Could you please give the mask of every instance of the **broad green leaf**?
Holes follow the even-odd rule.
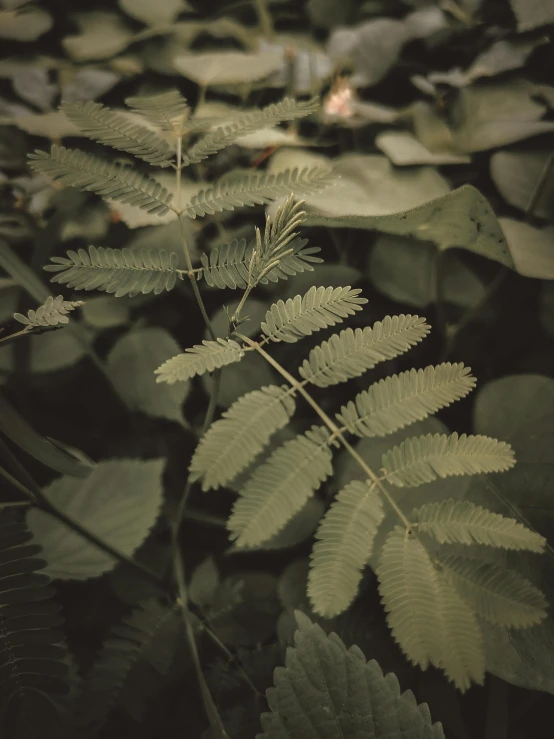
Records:
[[[514,260],[516,271],[526,277],[542,279],[554,279],[554,250],[553,246],[554,234],[554,225],[539,229],[532,226],[527,223],[507,218],[500,218],[499,221],[510,251]]]
[[[106,59],[116,55],[130,44],[134,34],[123,22],[120,16],[115,13],[99,11],[77,13],[72,17],[80,30],[79,34],[67,36],[61,41],[68,55],[75,61],[80,62],[91,60]]]
[[[29,134],[40,136],[54,140],[70,136],[75,137],[82,137],[80,130],[59,111],[53,111],[51,112],[25,115],[14,118],[13,123],[19,128]]]
[[[263,732],[256,739],[361,739],[433,739],[445,739],[441,724],[433,724],[426,704],[418,705],[411,691],[401,693],[397,678],[392,672],[385,677],[376,661],[367,662],[357,645],[348,649],[334,632],[329,636],[300,611],[295,611],[298,629],[294,636],[294,647],[287,650],[286,667],[278,667],[274,674],[275,687],[267,689],[267,699],[270,713],[263,713],[260,719]]]
[[[202,86],[224,85],[255,82],[264,78],[280,66],[282,59],[281,54],[271,53],[247,53],[235,51],[224,51],[222,52],[205,52],[179,56],[174,59],[174,66],[177,72],[190,79]]]
[[[84,102],[97,99],[114,87],[120,79],[119,75],[112,70],[93,67],[84,67],[65,71],[60,74],[61,82],[61,99],[66,103]]]
[[[47,110],[51,108],[58,91],[57,85],[50,83],[48,70],[40,67],[22,67],[13,74],[12,83],[14,90],[20,98],[43,110]]]
[[[117,299],[112,295],[102,295],[96,296],[88,297],[81,309],[81,313],[85,322],[93,328],[102,330],[124,325],[129,322],[130,314],[130,308],[123,299]]]
[[[172,336],[164,329],[158,327],[134,328],[122,337],[111,350],[107,360],[108,371],[123,400],[131,409],[140,411],[150,416],[168,419],[183,424],[182,405],[190,390],[190,382],[181,382],[173,384],[157,383],[154,372],[162,363],[180,352],[180,347]]]
[[[43,9],[31,6],[30,7],[11,10],[0,10],[0,38],[17,41],[27,42],[34,41],[49,30],[53,24],[53,20],[50,14]]]
[[[376,137],[375,144],[391,161],[394,165],[401,166],[426,165],[465,164],[470,162],[470,157],[466,155],[446,152],[434,152],[429,150],[416,138],[411,133],[404,131],[385,131]]]
[[[525,212],[533,199],[535,189],[543,175],[545,168],[549,166],[550,151],[545,149],[531,151],[517,150],[498,151],[493,154],[490,161],[490,173],[498,190],[509,204]],[[552,220],[554,216],[554,168],[550,166],[550,171],[542,187],[541,193],[533,210],[533,215]]]
[[[224,408],[228,407],[246,393],[260,388],[266,385],[279,384],[280,377],[263,358],[254,352],[248,352],[239,363],[222,367],[221,371],[220,390],[218,396],[218,405]],[[207,394],[211,393],[214,379],[204,374],[201,379],[204,388]]]
[[[554,23],[554,5],[551,0],[509,0],[518,23],[518,30],[521,32],[530,30],[545,25]]]
[[[547,41],[546,37],[531,39],[526,38],[504,39],[495,42],[475,59],[467,72],[468,83],[480,77],[489,77],[523,67],[529,57],[537,46]]]
[[[44,490],[45,497],[56,507],[100,538],[127,556],[131,556],[147,537],[159,514],[163,496],[162,475],[165,460],[159,459],[145,461],[130,459],[120,459],[100,462],[83,482],[66,476],[57,479]],[[42,546],[47,565],[45,572],[55,579],[72,579],[83,580],[101,575],[115,567],[116,560],[49,514],[39,509],[33,509],[28,513],[27,521],[36,542]]]
[[[220,586],[220,578],[219,571],[213,557],[211,556],[204,560],[193,570],[190,582],[188,588],[188,594],[191,601],[202,609],[205,609],[213,604],[217,591]]]
[[[186,9],[186,4],[181,0],[148,0],[119,0],[118,4],[123,11],[133,18],[150,26],[155,26],[168,24],[172,23],[182,10]]]

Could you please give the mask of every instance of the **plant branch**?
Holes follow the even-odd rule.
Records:
[[[373,471],[359,454],[347,441],[339,428],[308,393],[305,389],[303,384],[290,374],[257,343],[245,336],[238,334],[239,338],[263,356],[289,383],[297,392],[301,394],[318,415],[328,428],[362,469],[367,476],[379,489],[383,496],[399,517],[409,531],[412,527],[411,523],[383,485],[378,475]]]

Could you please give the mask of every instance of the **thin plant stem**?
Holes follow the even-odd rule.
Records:
[[[26,326],[25,328],[4,338],[0,338],[0,343],[7,343],[15,339],[24,335],[28,335],[31,331],[30,332],[30,327]]]
[[[212,632],[203,622],[201,628],[220,649],[225,653],[228,658],[228,660],[234,662],[238,667],[245,681],[251,688],[257,698],[262,698],[262,695],[255,686],[246,672],[240,662],[217,636],[214,632]]]
[[[238,334],[239,338],[260,354],[280,373],[305,399],[333,434],[363,470],[369,479],[377,486],[384,497],[409,531],[413,528],[411,523],[383,485],[379,477],[367,464],[354,448],[347,441],[339,428],[308,393],[301,382],[291,375],[258,344],[245,336]]]
[[[266,0],[254,0],[254,3],[258,17],[259,26],[262,34],[266,39],[270,40],[274,37],[274,33],[272,17],[267,5]]]
[[[551,153],[546,162],[540,177],[536,185],[525,210],[525,215],[526,219],[532,214],[541,196],[549,174],[553,164],[554,164],[554,153]]]
[[[27,501],[21,501],[20,505],[27,504],[35,504],[38,502],[33,492],[30,490],[14,477],[6,470],[0,466],[0,474],[5,479],[14,487],[25,495],[29,500]],[[1,502],[0,506],[8,505],[7,503]],[[10,505],[15,505],[15,503],[11,503]]]

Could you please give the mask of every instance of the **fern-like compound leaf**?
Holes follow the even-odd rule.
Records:
[[[249,266],[254,248],[253,242],[248,245],[245,239],[233,241],[220,247],[213,248],[209,255],[203,254],[201,258],[203,267],[201,275],[211,287],[215,286],[219,288],[246,289],[249,277]],[[313,271],[312,263],[320,263],[324,260],[312,255],[320,251],[319,247],[305,247],[309,240],[296,238],[289,245],[290,253],[280,259],[279,263],[258,280],[263,284],[270,282],[276,283],[280,279],[286,280],[290,276],[307,271]]]
[[[183,639],[181,611],[179,605],[163,606],[153,599],[142,603],[118,625],[114,626],[97,659],[84,680],[83,690],[77,709],[78,723],[96,737],[114,709],[119,707],[138,722],[149,703],[162,689],[164,676],[168,674],[173,664],[179,643]]]
[[[323,427],[314,427],[311,431],[301,434],[277,448],[267,460],[257,468],[242,490],[227,524],[237,547],[245,548],[258,546],[280,531],[285,525],[304,505],[324,480],[332,474],[332,456],[329,448],[328,433]]]
[[[478,615],[495,624],[513,628],[525,628],[539,623],[546,615],[547,602],[544,595],[528,580],[512,570],[501,567],[494,563],[473,558],[448,555],[439,559],[442,569],[448,582],[455,587],[459,594]]]
[[[481,435],[470,435],[454,433],[450,435],[444,434],[430,434],[409,439],[385,453],[382,458],[382,464],[386,472],[386,479],[391,483],[398,486],[417,486],[423,483],[455,475],[488,473],[505,471],[514,465],[515,461],[513,450],[509,444]]]
[[[177,136],[184,134],[186,130],[185,124],[188,114],[187,100],[175,89],[167,92],[149,96],[138,96],[126,98],[125,102],[128,106],[141,115],[150,123],[164,131],[172,133]]]
[[[51,281],[79,290],[98,290],[113,294],[118,297],[152,293],[157,294],[170,290],[174,287],[177,277],[181,277],[181,271],[177,269],[178,258],[176,253],[168,253],[163,250],[131,250],[127,248],[118,249],[90,246],[87,253],[85,249],[67,251],[67,257],[51,257],[52,264],[44,266],[45,271],[56,272]]]
[[[383,379],[370,386],[368,390],[357,395],[355,399],[341,408],[341,413],[335,416],[347,431],[362,437],[384,436],[417,421],[421,420],[467,395],[475,385],[475,379],[470,373],[470,369],[461,364],[444,363],[437,366],[429,366],[424,369],[413,369]]]
[[[4,720],[8,713],[12,716],[36,706],[32,695],[38,693],[54,704],[57,698],[68,693],[69,689],[66,679],[68,668],[66,663],[67,653],[63,643],[61,607],[52,600],[54,591],[49,585],[52,579],[39,571],[47,565],[41,557],[41,547],[30,542],[33,537],[26,524],[9,520],[5,517],[0,517],[0,715]]]
[[[221,419],[213,423],[196,448],[189,467],[192,481],[202,478],[202,490],[207,490],[224,485],[230,481],[245,468],[265,446],[273,433],[286,426],[295,409],[295,404],[288,387],[267,386],[241,396],[224,414]]]
[[[29,155],[29,165],[32,170],[48,176],[60,184],[99,194],[104,198],[130,204],[161,216],[169,211],[173,195],[155,179],[140,173],[125,165],[100,159],[93,155],[61,146],[52,145],[50,153],[37,150],[34,154]]]
[[[298,628],[294,636],[294,646],[286,650],[286,668],[278,667],[274,673],[275,687],[267,690],[267,700],[270,711],[261,715],[262,732],[255,739],[371,739],[445,739],[440,722],[433,724],[427,704],[418,704],[410,691],[401,694],[398,681],[392,672],[384,676],[376,661],[367,661],[358,646],[347,648],[336,633],[327,634],[300,611],[295,611]]]
[[[232,144],[240,137],[262,129],[273,127],[282,122],[304,117],[316,112],[319,107],[318,99],[314,98],[308,101],[296,101],[291,98],[287,98],[276,104],[271,104],[260,110],[244,114],[204,136],[191,147],[183,157],[183,165],[187,166],[201,161]]]
[[[546,542],[545,538],[515,520],[487,510],[468,501],[458,501],[454,499],[448,499],[435,503],[426,504],[413,511],[412,519],[419,530],[434,537],[440,543],[479,544],[514,550],[528,550],[542,553]]]
[[[278,198],[287,196],[292,192],[299,197],[319,192],[334,181],[329,170],[318,167],[304,167],[301,171],[297,168],[285,170],[276,174],[259,174],[247,175],[237,181],[229,181],[225,180],[201,191],[191,199],[190,203],[184,207],[184,213],[192,218],[245,206],[251,206],[257,204],[266,204]]]
[[[430,664],[442,668],[457,687],[463,691],[470,687],[472,681],[482,684],[484,680],[485,663],[482,634],[475,614],[435,567],[428,553],[420,541],[401,527],[396,527],[389,535],[382,549],[378,568],[379,590],[393,636],[411,662],[425,670]]]
[[[244,354],[242,347],[234,340],[218,338],[217,341],[204,340],[202,345],[196,345],[191,348],[187,348],[184,353],[178,355],[168,360],[159,367],[154,373],[158,375],[157,382],[166,382],[170,384],[179,381],[186,381],[198,374],[209,372],[226,365],[239,361]]]
[[[360,375],[380,362],[393,358],[406,351],[423,339],[429,331],[429,327],[421,316],[401,315],[392,317],[388,316],[371,327],[353,329],[347,328],[311,350],[310,354],[299,369],[299,373],[303,378],[320,387],[325,387],[342,382]]]
[[[60,324],[67,324],[69,321],[67,314],[80,306],[84,305],[84,301],[68,301],[64,300],[63,296],[60,295],[55,298],[49,296],[44,303],[35,310],[29,310],[26,316],[20,313],[13,313],[14,319],[27,326],[36,327],[41,327],[56,326]]]
[[[350,605],[357,593],[363,570],[371,555],[376,533],[384,515],[381,497],[370,482],[352,481],[341,490],[320,524],[315,535],[317,542],[312,549],[308,586],[308,593],[314,612],[328,618],[338,615]]]
[[[263,334],[274,342],[282,341],[292,343],[304,336],[310,335],[314,332],[335,325],[362,308],[361,305],[367,303],[367,299],[358,297],[362,290],[349,287],[318,287],[312,286],[304,296],[297,295],[293,299],[289,299],[285,302],[280,300],[271,305],[261,326]]]
[[[90,139],[121,151],[127,152],[155,166],[168,167],[173,164],[174,150],[172,146],[158,134],[142,126],[131,122],[123,116],[96,102],[91,101],[79,102],[72,103],[63,102],[60,108],[63,113]]]

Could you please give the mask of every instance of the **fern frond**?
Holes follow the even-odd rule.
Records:
[[[474,614],[440,572],[435,568],[429,555],[419,540],[401,527],[396,527],[389,535],[382,549],[378,568],[379,590],[393,636],[412,663],[424,669],[430,664],[442,668],[460,690],[467,690],[472,680],[482,685],[484,679],[485,663],[482,634]]]
[[[342,382],[360,375],[380,362],[390,359],[406,351],[424,338],[430,330],[422,317],[409,315],[392,316],[388,316],[382,321],[376,322],[373,327],[359,328],[353,330],[349,328],[342,331],[312,350],[299,369],[299,373],[303,378],[320,387],[325,387]]]
[[[26,316],[20,313],[13,313],[14,319],[27,326],[38,327],[55,326],[69,323],[68,313],[72,311],[77,307],[84,305],[84,301],[65,301],[61,294],[55,298],[49,296],[44,303],[35,310],[29,310]]]
[[[362,308],[361,305],[367,303],[367,299],[356,297],[361,293],[361,289],[353,289],[349,286],[333,288],[318,287],[312,286],[304,296],[298,295],[286,301],[279,300],[270,307],[266,314],[265,321],[261,325],[262,332],[266,337],[275,342],[283,341],[294,344],[301,337],[310,335],[314,332],[335,325]]]
[[[295,403],[288,386],[279,387],[271,385],[248,393],[239,398],[223,415],[221,419],[212,424],[197,446],[189,467],[192,481],[202,478],[202,489],[206,490],[219,487],[229,482],[247,466],[266,445],[273,433],[286,426],[295,409]]]
[[[28,710],[36,705],[32,694],[39,693],[53,703],[57,697],[68,693],[66,651],[62,644],[64,637],[59,628],[63,622],[61,608],[51,599],[54,592],[49,585],[52,579],[39,571],[47,565],[40,557],[42,547],[28,542],[34,538],[24,522],[9,521],[0,516],[0,685],[0,715]]]
[[[195,143],[183,157],[183,165],[187,166],[201,161],[234,143],[241,137],[259,130],[276,126],[281,122],[305,117],[317,111],[319,107],[318,99],[314,98],[308,101],[296,101],[291,98],[287,98],[276,104],[271,104],[258,111],[247,113],[224,125],[211,132]]]
[[[269,459],[259,466],[243,488],[226,525],[239,548],[256,547],[280,531],[285,525],[304,505],[308,499],[326,478],[332,474],[332,456],[329,447],[329,433],[321,427],[314,427],[309,431],[286,442],[273,452]]]
[[[371,555],[376,533],[384,515],[381,497],[371,482],[351,481],[337,495],[335,500],[325,515],[315,534],[317,541],[312,550],[307,590],[314,612],[326,618],[334,617],[346,609],[354,599],[357,593],[363,570]]]
[[[29,166],[33,171],[46,175],[64,186],[69,186],[101,195],[104,199],[110,199],[136,206],[143,210],[162,216],[169,211],[173,195],[155,179],[137,172],[125,165],[100,159],[91,154],[87,154],[78,150],[72,150],[62,146],[52,145],[50,153],[37,150],[34,154],[29,155]]]
[[[427,435],[408,439],[398,446],[394,447],[383,455],[382,464],[386,472],[386,480],[397,486],[415,486],[441,478],[455,475],[488,473],[504,471],[513,466],[515,462],[513,451],[509,444],[481,435],[470,435],[454,433],[450,435],[443,434]]]
[[[246,289],[249,275],[249,266],[254,248],[253,242],[248,245],[245,239],[233,241],[220,247],[213,248],[209,255],[203,254],[201,258],[203,267],[201,275],[211,287],[215,286],[219,288]],[[276,283],[280,279],[284,279],[306,271],[313,271],[312,263],[322,263],[322,259],[312,256],[320,251],[320,247],[312,247],[304,248],[309,240],[296,238],[289,244],[290,254],[284,256],[276,266],[258,281],[263,284],[270,282]]]
[[[205,373],[240,360],[244,354],[242,347],[233,340],[218,338],[217,341],[204,340],[202,345],[196,345],[191,348],[187,348],[185,352],[167,360],[154,373],[158,375],[157,382],[165,382],[172,384],[178,381],[186,381],[196,375]]]
[[[172,146],[158,134],[144,127],[131,122],[125,118],[99,103],[91,101],[70,103],[63,102],[60,109],[67,117],[73,123],[80,129],[83,134],[92,140],[131,154],[155,166],[168,167],[173,164],[174,150]]]
[[[300,170],[297,168],[285,170],[276,174],[261,174],[247,175],[239,180],[230,182],[226,180],[201,191],[191,199],[190,203],[184,207],[184,212],[191,218],[228,210],[234,210],[235,207],[250,206],[257,204],[265,204],[294,192],[297,197],[317,193],[333,182],[335,178],[330,177],[330,171],[319,167],[306,167]]]
[[[118,297],[152,293],[157,294],[170,290],[174,287],[177,277],[181,278],[181,271],[177,269],[178,258],[175,252],[168,253],[163,250],[143,250],[118,249],[90,246],[88,250],[68,251],[66,257],[51,257],[52,264],[44,266],[45,271],[57,272],[50,280],[78,290],[98,290],[113,294]]]
[[[356,396],[355,400],[342,407],[340,414],[335,414],[338,421],[351,433],[363,437],[385,436],[416,421],[421,420],[467,395],[475,387],[475,379],[470,373],[470,369],[461,364],[444,363],[437,366],[429,366],[424,369],[413,369],[380,380]]]
[[[83,690],[78,710],[78,722],[96,736],[106,722],[114,708],[120,707],[135,720],[140,721],[144,710],[154,696],[161,691],[164,677],[171,668],[179,642],[183,638],[180,606],[175,605],[169,607],[161,605],[154,599],[143,603],[111,630],[110,636],[106,641],[100,654],[84,681]]]
[[[491,562],[448,554],[440,559],[440,564],[447,580],[457,590],[459,594],[478,615],[493,623],[511,628],[525,628],[539,623],[546,615],[547,602],[545,596],[528,580],[517,573]]]
[[[137,96],[126,98],[125,103],[131,108],[141,115],[150,123],[164,131],[173,133],[178,136],[185,133],[185,124],[188,114],[188,107],[186,99],[175,89],[167,92],[150,96]]]
[[[412,518],[418,529],[432,536],[440,543],[482,544],[506,549],[517,550],[543,551],[547,539],[515,520],[487,510],[468,501],[459,501],[452,498],[435,503],[426,504],[413,511]]]

